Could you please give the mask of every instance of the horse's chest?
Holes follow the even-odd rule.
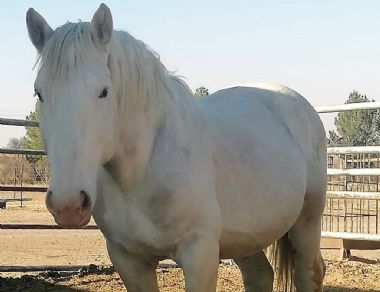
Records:
[[[131,253],[148,254],[155,256],[166,256],[173,251],[180,237],[180,228],[181,224],[169,224],[171,221],[168,207],[170,199],[162,195],[160,203],[156,201],[159,198],[151,196],[143,205],[138,202],[121,197],[116,197],[103,199],[103,205],[102,210],[97,210],[94,217],[101,230],[107,239],[117,242],[122,245],[124,249]]]

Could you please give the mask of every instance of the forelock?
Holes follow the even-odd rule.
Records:
[[[46,71],[46,80],[49,84],[53,84],[66,77],[70,70],[79,66],[86,58],[86,52],[92,44],[91,39],[90,24],[85,22],[73,23],[68,22],[55,30],[53,34],[43,49],[37,61],[39,68],[43,66]]]

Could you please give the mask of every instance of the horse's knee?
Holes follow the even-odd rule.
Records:
[[[274,274],[272,267],[266,257],[263,251],[251,257],[240,259],[235,259],[235,261],[238,265],[241,271],[246,292],[260,292],[258,291],[267,292],[271,292],[273,288]]]
[[[184,272],[185,280],[186,292],[194,292],[201,291],[208,292],[215,291],[219,264],[219,242],[215,234],[207,232],[194,232],[182,241],[182,245],[179,247],[178,252],[174,259],[180,264]]]

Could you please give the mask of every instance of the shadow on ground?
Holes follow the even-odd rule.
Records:
[[[380,290],[370,289],[365,289],[349,288],[339,287],[325,286],[323,291],[326,292],[361,292],[379,292]]]
[[[43,279],[31,276],[23,276],[19,278],[4,278],[0,277],[0,292],[18,291],[23,292],[25,291],[30,292],[48,292],[52,291],[57,292],[73,292],[84,291],[82,290],[75,289],[65,286],[61,285],[58,283],[50,283]]]
[[[7,292],[11,291],[22,292],[26,291],[29,292],[73,292],[86,291],[82,289],[77,289],[66,286],[61,285],[58,283],[49,283],[44,279],[31,276],[24,276],[20,278],[0,278],[0,292]],[[324,288],[324,292],[379,292],[380,290],[368,289],[364,289],[338,287],[326,286]]]
[[[367,264],[379,264],[379,261],[377,259],[373,260],[375,259],[371,259],[355,256],[351,256],[350,261],[355,262],[359,262]]]

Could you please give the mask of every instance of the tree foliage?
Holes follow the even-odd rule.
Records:
[[[360,110],[341,112],[338,114],[334,121],[336,127],[336,131],[329,131],[328,144],[332,146],[359,146],[380,145],[380,111],[376,109],[372,110]],[[356,91],[350,92],[350,94],[345,104],[368,102],[372,102],[375,100],[371,100],[365,95],[363,95]]]
[[[7,148],[14,149],[21,149],[22,147],[22,139],[16,138],[14,137],[10,139],[7,145]]]
[[[208,88],[207,88],[203,86],[200,87],[195,90],[195,96],[200,97],[204,96],[208,96],[209,95],[209,91]]]
[[[49,174],[47,156],[27,155],[26,158],[30,165],[33,171],[35,179],[46,183],[49,179],[48,172]],[[39,150],[43,149],[43,145],[41,137],[39,128],[35,127],[26,127],[26,134],[21,140],[22,148],[27,149],[32,149]],[[35,110],[31,112],[26,118],[28,120],[39,121],[40,113],[39,104],[37,101],[35,108]]]
[[[19,183],[23,180],[24,170],[25,161],[22,155],[18,154],[13,155],[0,155],[0,183],[2,184]],[[22,139],[16,138],[15,137],[10,139],[7,145],[7,148],[14,149],[22,149]]]
[[[26,134],[22,139],[22,147],[26,149],[43,149],[43,146],[40,133],[39,128],[35,127],[26,127]],[[35,108],[35,110],[31,112],[30,113],[26,118],[27,120],[38,121],[39,119],[40,113],[39,104],[37,101]]]

